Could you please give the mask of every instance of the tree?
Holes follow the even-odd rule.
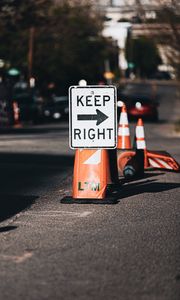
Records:
[[[102,29],[102,22],[92,9],[89,3],[84,4],[80,1],[62,1],[61,3],[53,8],[51,12],[51,25],[48,29],[43,27],[38,37],[39,43],[37,43],[36,52],[36,69],[39,73],[41,80],[45,73],[47,80],[54,80],[57,85],[66,87],[72,84],[77,84],[79,80],[83,78],[87,80],[88,83],[95,83],[98,81],[103,79],[104,67],[104,59],[110,56],[116,57],[117,53],[117,48],[113,46],[111,42],[102,37],[101,33]],[[48,63],[49,69],[45,68]],[[46,52],[42,53],[45,48]],[[46,33],[42,31],[46,29]],[[46,60],[46,64],[42,63]]]
[[[180,78],[180,4],[179,0],[173,0],[169,1],[161,0],[157,0],[156,3],[157,8],[156,11],[156,17],[154,20],[150,20],[152,22],[162,24],[162,27],[159,33],[154,40],[156,44],[158,44],[162,46],[164,50],[164,52],[168,61],[169,65],[173,66],[174,69],[176,73],[177,78]],[[144,7],[143,3],[143,0],[135,0],[138,1],[138,4],[141,4],[141,9],[142,11]],[[150,21],[144,19],[145,23]]]
[[[71,84],[77,84],[81,78],[85,78],[89,83],[93,83],[102,80],[104,71],[104,60],[110,56],[114,62],[117,55],[117,48],[113,46],[112,42],[102,37],[101,33],[102,29],[102,20],[95,12],[88,1],[76,0],[58,1],[58,3],[48,0],[32,0],[28,1],[18,0],[11,1],[3,0],[0,9],[0,16],[3,29],[0,34],[0,39],[3,43],[0,44],[0,56],[6,57],[7,60],[14,63],[22,69],[27,69],[28,64],[27,60],[29,32],[32,27],[34,28],[34,44],[33,75],[38,79],[41,84],[45,85],[50,81],[54,81],[59,88],[66,88]]]
[[[168,30],[164,30],[157,40],[157,42],[164,46],[166,50],[166,56],[170,65],[172,65],[175,70],[177,78],[180,78],[180,10],[177,5],[178,4],[175,0],[173,5],[169,7],[165,6],[158,12],[157,16],[157,20],[162,23],[164,24],[168,24]]]
[[[51,0],[31,0],[27,1],[19,0],[14,0],[10,1],[6,0],[2,0],[0,4],[0,25],[1,29],[0,34],[0,57],[4,58],[7,61],[12,65],[17,67],[27,72],[28,65],[29,41],[30,33],[32,28],[39,28],[45,25],[45,23],[47,27],[48,21],[49,9],[52,2]]]

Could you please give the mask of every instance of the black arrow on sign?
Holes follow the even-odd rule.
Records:
[[[101,110],[96,109],[96,114],[87,114],[77,115],[77,119],[80,121],[89,121],[94,120],[98,121],[96,123],[96,125],[102,124],[101,123],[104,121],[109,117],[100,111]]]

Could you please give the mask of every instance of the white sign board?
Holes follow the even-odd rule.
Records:
[[[104,148],[111,149],[116,147],[117,132],[116,127],[117,129],[116,121],[117,117],[116,98],[116,87],[112,86],[73,86],[69,88],[69,92],[70,132],[70,146],[72,149],[79,148]]]

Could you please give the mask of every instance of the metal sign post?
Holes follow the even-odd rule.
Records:
[[[69,120],[70,124],[70,148],[74,149],[79,148],[86,148],[95,149],[97,148],[112,149],[116,147],[117,133],[117,121],[116,94],[116,87],[112,86],[72,86],[69,90],[69,108],[70,116]]]

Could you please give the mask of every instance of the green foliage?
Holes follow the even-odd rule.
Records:
[[[22,0],[1,0],[0,5],[0,14],[2,22],[2,23],[8,30],[17,29],[21,30],[33,26],[38,26],[40,25],[47,20],[47,16],[49,8],[52,3],[52,0],[30,0],[26,1]]]
[[[102,21],[91,8],[89,4],[85,4],[80,1],[73,1],[77,5],[72,5],[72,1],[61,1],[60,5],[56,5],[50,0],[15,0],[13,1],[3,0],[0,5],[0,25],[2,29],[0,33],[0,57],[10,62],[14,66],[18,67],[22,70],[27,71],[27,58],[30,28],[35,27],[33,59],[33,73],[41,84],[45,85],[52,80],[60,88],[66,88],[71,84],[77,84],[80,79],[84,78],[90,83],[94,83],[103,78],[104,68],[104,60],[108,58],[112,59],[112,64],[116,65],[117,48],[113,46],[111,42],[102,37],[101,33],[102,25]]]
[[[0,3],[0,25],[1,29],[0,34],[0,58],[2,58],[11,65],[20,68],[23,72],[27,72],[27,61],[29,37],[29,31],[31,27],[36,27],[37,31],[44,26],[48,26],[48,22],[49,16],[48,14],[51,2],[50,0],[30,0],[26,1],[22,0],[2,0]]]

